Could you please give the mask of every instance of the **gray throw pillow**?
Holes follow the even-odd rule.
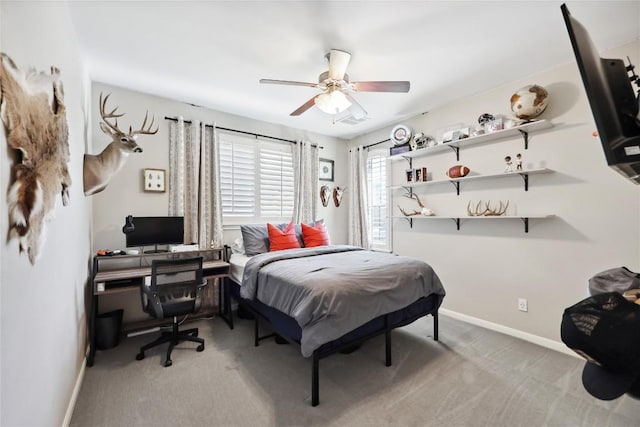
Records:
[[[245,252],[246,256],[251,256],[262,253],[265,253],[269,251],[269,241],[267,228],[266,224],[261,224],[257,225],[242,225],[241,228]]]

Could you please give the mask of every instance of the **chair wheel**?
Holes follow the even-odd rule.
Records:
[[[167,359],[164,365],[165,367],[169,367],[172,366],[172,360],[168,359],[168,361]]]
[[[204,344],[200,344],[197,348],[196,350],[199,352],[202,352],[204,349]]]
[[[141,352],[136,355],[136,360],[141,360],[145,358],[145,356],[144,352]]]

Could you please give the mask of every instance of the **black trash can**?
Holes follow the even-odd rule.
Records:
[[[119,309],[98,315],[96,317],[96,325],[95,329],[96,335],[96,345],[97,349],[104,350],[112,348],[119,344],[124,309]]]

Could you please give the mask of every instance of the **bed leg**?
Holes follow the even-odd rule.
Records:
[[[318,406],[319,402],[319,356],[314,352],[312,360],[312,401],[311,403],[313,407]]]
[[[387,366],[388,367],[392,365],[391,344],[391,330],[389,327],[388,316],[385,316],[384,322],[385,324],[385,366]]]
[[[437,341],[438,341],[438,313],[437,311],[433,313],[434,325],[434,340]]]

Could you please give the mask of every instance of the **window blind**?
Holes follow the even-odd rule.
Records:
[[[257,140],[250,137],[220,133],[221,189],[223,219],[234,221],[234,217],[242,222],[253,221],[261,221],[265,219],[290,219],[293,212],[293,193],[294,189],[293,162],[291,145]]]

